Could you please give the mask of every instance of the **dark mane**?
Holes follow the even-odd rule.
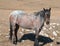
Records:
[[[35,14],[35,16],[41,15],[39,16],[44,17],[45,13],[44,10],[40,10],[42,11],[34,12]]]

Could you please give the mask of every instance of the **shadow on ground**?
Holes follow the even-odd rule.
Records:
[[[40,35],[38,39],[39,42],[43,44],[40,44],[40,46],[42,46],[48,43],[53,42],[53,40],[48,37],[42,36]],[[31,33],[27,34],[25,34],[17,41],[20,42],[23,40],[28,40],[35,41],[35,34]]]

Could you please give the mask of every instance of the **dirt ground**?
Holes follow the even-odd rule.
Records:
[[[52,9],[51,9],[51,23],[54,23],[54,25],[53,25],[53,29],[50,30],[50,31],[46,31],[45,29],[43,32],[45,32],[46,34],[48,34],[48,37],[43,33],[44,35],[42,35],[40,34],[40,39],[39,39],[39,43],[42,44],[42,46],[60,46],[60,5],[59,4],[60,4],[60,0],[0,0],[0,46],[33,46],[34,45],[34,38],[33,37],[34,37],[34,34],[32,33],[32,31],[24,31],[24,34],[22,34],[22,32],[20,31],[21,30],[21,28],[19,29],[19,31],[18,31],[19,40],[20,38],[23,39],[22,42],[18,42],[18,44],[17,45],[15,45],[9,40],[9,15],[11,11],[13,11],[13,10],[23,10],[30,14],[31,13],[35,12],[35,11],[38,11],[44,8],[48,8],[51,7]],[[53,34],[54,31],[55,31],[55,33],[56,35]],[[25,39],[23,37],[28,37]],[[28,36],[30,36],[29,38]],[[32,37],[31,39],[30,37]],[[47,33],[47,32],[49,32]],[[26,34],[24,35],[24,34]],[[54,30],[53,29],[54,29]],[[41,33],[42,33],[42,32]],[[43,44],[42,44],[43,43]]]

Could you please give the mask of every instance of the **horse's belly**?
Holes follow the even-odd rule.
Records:
[[[19,19],[19,25],[26,28],[32,28],[33,26],[33,21],[29,19],[25,18],[21,18],[23,19]]]
[[[34,25],[30,22],[25,22],[25,21],[21,23],[20,22],[20,26],[27,28],[32,28],[33,26]]]

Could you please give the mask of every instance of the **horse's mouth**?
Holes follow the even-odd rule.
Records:
[[[49,25],[49,22],[46,22],[47,25]]]

